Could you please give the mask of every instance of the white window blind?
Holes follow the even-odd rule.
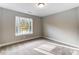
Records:
[[[16,20],[15,23],[15,31],[16,29],[15,33],[16,31],[16,36],[22,35],[31,34],[33,33],[33,22],[32,18],[28,18],[16,16],[15,19]]]

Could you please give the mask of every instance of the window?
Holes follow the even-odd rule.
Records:
[[[33,33],[33,22],[32,18],[28,18],[16,16],[15,18],[16,22],[15,20],[15,25],[16,29],[15,27],[16,32],[16,36],[20,35],[31,34]]]

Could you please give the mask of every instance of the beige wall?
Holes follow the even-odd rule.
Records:
[[[79,40],[79,8],[77,8],[77,19],[78,17],[77,22],[77,36]]]
[[[39,17],[34,16],[22,13],[10,10],[2,8],[0,8],[0,44],[9,43],[9,42],[13,42],[26,39],[36,37],[40,37],[41,35],[41,24],[40,26],[41,21]],[[26,35],[20,36],[15,36],[15,16],[18,16],[29,17],[33,18],[33,34]]]
[[[52,15],[47,16],[43,18],[43,30],[44,34],[43,35],[44,37],[48,37],[49,39],[61,42],[72,45],[77,46],[79,46],[78,32],[78,28],[77,30],[78,24],[77,25],[78,21],[77,23],[78,17],[78,13],[79,15],[78,10],[79,12],[78,8],[76,8],[62,12]]]
[[[0,42],[2,42],[2,23],[1,25],[2,21],[2,12],[1,12],[0,13]],[[3,11],[2,10],[1,8],[0,11]]]
[[[39,17],[26,14],[10,10],[2,8],[0,8],[0,44],[9,43],[9,42],[13,42],[26,39],[28,40],[28,38],[38,37],[42,36],[50,38],[53,40],[54,40],[68,44],[73,45],[74,45],[78,46],[79,44],[78,34],[79,30],[78,32],[79,26],[79,8],[75,8],[67,11],[62,12],[52,15],[47,16],[42,18],[39,18]],[[29,17],[33,18],[33,34],[20,36],[15,36],[15,16],[18,16]]]

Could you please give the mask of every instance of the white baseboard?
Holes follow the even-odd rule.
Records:
[[[12,42],[0,44],[0,48],[1,47],[13,44],[25,41],[37,38],[41,37],[39,36],[34,36],[36,37],[27,38],[29,39],[24,39]]]
[[[3,44],[5,43],[1,44],[0,43],[0,47],[1,47],[13,44],[25,41],[37,38],[41,37],[43,36],[34,36],[36,37],[27,38],[29,39],[24,39],[12,42],[7,43]],[[55,38],[43,37],[44,38],[45,38],[58,42],[65,44],[72,46],[79,48],[79,46],[72,44],[71,44],[64,42],[56,40],[53,39]]]
[[[64,42],[56,40],[53,39],[55,38],[43,37],[45,38],[58,42],[71,46],[78,48],[79,48],[79,46],[77,46],[77,45]]]

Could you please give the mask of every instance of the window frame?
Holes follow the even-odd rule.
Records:
[[[17,36],[28,35],[33,34],[33,18],[26,17],[16,16],[15,17],[15,36]],[[31,32],[25,33],[16,33],[16,19],[17,21],[16,17],[23,18],[24,18],[28,19],[26,18],[31,19]]]

